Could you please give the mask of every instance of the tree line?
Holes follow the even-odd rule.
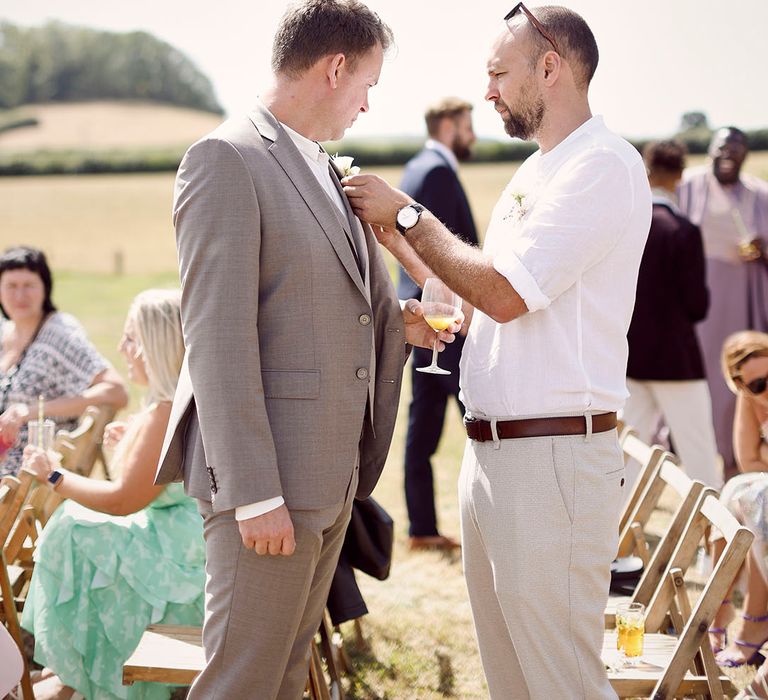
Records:
[[[133,99],[152,100],[222,114],[223,110],[216,97],[210,80],[179,50],[143,31],[116,33],[52,22],[39,27],[23,27],[0,21],[0,109],[10,109],[24,104],[99,99]]]

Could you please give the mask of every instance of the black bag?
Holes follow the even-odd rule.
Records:
[[[644,568],[641,557],[634,556],[628,557],[621,557],[615,560],[611,564],[611,573],[610,592],[621,595],[632,595],[643,574]]]
[[[391,564],[394,535],[394,527],[392,517],[371,497],[354,501],[350,520],[345,539],[344,547],[349,563],[355,568],[379,580],[388,579]]]

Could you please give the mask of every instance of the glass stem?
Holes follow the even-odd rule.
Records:
[[[438,367],[437,363],[438,351],[437,347],[439,335],[439,331],[435,331],[436,335],[435,334],[435,339],[433,345],[433,351],[431,367]]]

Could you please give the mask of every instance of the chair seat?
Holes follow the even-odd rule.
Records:
[[[123,666],[123,684],[128,685],[138,681],[171,683],[181,685],[190,685],[205,666],[205,658],[202,646],[202,631],[200,627],[171,625],[150,625],[144,633],[136,649]]]
[[[609,669],[618,657],[616,642],[616,631],[605,631],[604,636],[602,658],[608,668],[608,678],[613,688],[620,698],[631,697],[648,697],[671,660],[678,641],[678,637],[662,634],[645,634],[642,661],[638,666],[627,667],[616,670]],[[708,689],[706,676],[699,676],[687,672],[678,691],[678,696],[706,693]],[[720,679],[725,691],[737,692],[728,677],[721,674]]]

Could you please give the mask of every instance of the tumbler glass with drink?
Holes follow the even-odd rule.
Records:
[[[617,606],[615,617],[617,636],[617,649],[623,652],[629,664],[639,661],[643,653],[644,625],[645,606],[640,603],[628,603]]]

